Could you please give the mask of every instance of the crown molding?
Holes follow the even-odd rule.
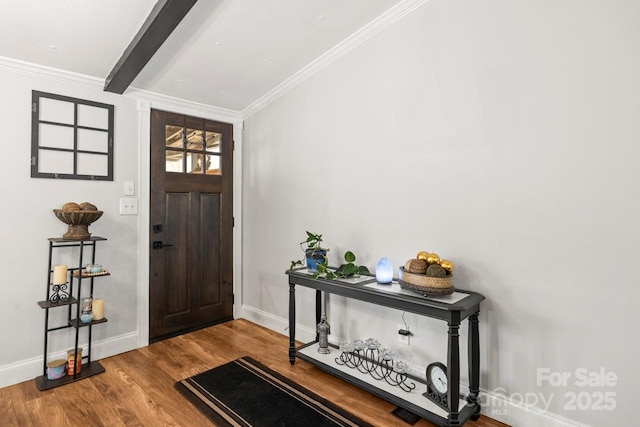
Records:
[[[3,70],[32,77],[43,78],[56,81],[94,88],[101,90],[104,83],[102,79],[82,74],[27,62],[0,56],[0,70]]]
[[[149,103],[146,108],[156,108],[188,114],[236,124],[242,122],[242,116],[240,112],[186,100],[136,88],[130,88],[123,96]],[[0,70],[3,70],[27,76],[46,79],[93,89],[103,92],[104,80],[99,78],[18,60],[0,56]]]
[[[122,95],[128,97],[141,101],[146,101],[150,103],[151,108],[175,112],[235,124],[244,120],[241,112],[214,106],[206,104],[189,101],[183,99],[131,87]]]
[[[288,79],[284,81],[251,104],[242,111],[243,118],[246,119],[264,108],[294,88],[378,33],[418,8],[429,0],[404,0],[399,3],[320,56]]]
[[[237,124],[261,110],[294,88],[378,33],[418,8],[430,0],[404,0],[399,3],[326,52],[306,66],[258,99],[241,111],[236,111],[190,101],[132,87],[122,96],[150,102],[153,108],[169,110],[189,114]],[[103,91],[104,79],[99,78],[0,56],[0,69],[29,76],[43,78],[96,89]]]

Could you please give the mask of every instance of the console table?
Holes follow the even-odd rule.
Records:
[[[390,285],[382,285],[377,283],[374,277],[361,277],[357,281],[316,279],[305,268],[285,272],[289,278],[289,333],[290,337],[289,356],[290,362],[293,366],[296,357],[307,361],[332,374],[352,383],[440,426],[460,426],[470,419],[477,420],[480,415],[480,404],[478,400],[480,359],[479,348],[479,327],[478,316],[480,304],[485,298],[479,293],[457,289],[452,298],[440,297],[429,298],[401,289],[395,281]],[[384,382],[367,379],[355,373],[346,371],[333,362],[336,352],[326,355],[317,352],[319,338],[317,334],[315,340],[296,348],[295,343],[296,308],[295,290],[296,285],[302,286],[316,290],[315,310],[316,314],[316,324],[320,323],[322,311],[322,293],[333,294],[382,306],[414,313],[448,322],[447,378],[449,387],[447,398],[449,407],[446,411],[422,395],[426,390],[426,383],[421,378],[410,376],[418,385],[410,394],[400,390],[395,391],[386,386]],[[462,320],[468,319],[469,324],[468,343],[468,362],[470,391],[465,401],[460,398],[460,371],[459,328]]]

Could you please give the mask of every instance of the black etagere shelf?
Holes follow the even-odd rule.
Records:
[[[37,303],[45,311],[43,365],[43,375],[36,377],[35,381],[39,390],[46,390],[83,379],[106,371],[100,362],[91,360],[92,334],[92,326],[107,322],[106,318],[84,323],[80,319],[80,307],[83,296],[93,298],[94,284],[94,279],[110,275],[107,271],[97,274],[86,274],[82,265],[88,261],[85,251],[91,248],[90,263],[95,264],[96,243],[102,241],[107,241],[104,237],[93,236],[87,239],[77,240],[58,238],[49,238],[49,258],[47,274],[47,286],[46,299]],[[59,379],[49,380],[47,375],[49,332],[70,328],[75,331],[75,343],[73,349],[78,356],[80,330],[86,330],[88,337],[86,354],[83,350],[80,373],[75,368],[73,374],[68,374]],[[79,248],[78,267],[68,268],[67,275],[68,282],[63,285],[56,285],[52,284],[54,251],[56,250],[74,247]],[[67,318],[66,323],[55,326],[50,326],[50,310],[63,308],[67,306]]]

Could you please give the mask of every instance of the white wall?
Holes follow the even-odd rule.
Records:
[[[88,228],[91,234],[106,237],[108,241],[98,243],[96,260],[112,273],[109,277],[96,279],[94,295],[105,299],[108,322],[93,328],[92,360],[99,359],[146,345],[148,341],[148,234],[150,109],[154,108],[233,124],[235,143],[242,145],[242,122],[240,113],[132,88],[123,96],[103,92],[103,80],[0,57],[0,123],[6,134],[4,154],[0,160],[0,185],[2,190],[4,211],[0,215],[0,234],[6,243],[0,262],[6,285],[0,287],[0,341],[3,349],[0,353],[0,388],[42,375],[44,312],[36,303],[46,298],[48,251],[48,237],[62,237],[67,226],[55,218],[52,209],[61,207],[66,201],[90,201],[104,211],[103,216]],[[115,105],[114,182],[30,178],[31,134],[31,90],[47,92]],[[50,333],[49,360],[67,356],[65,351],[74,346],[74,335],[72,329]],[[119,199],[124,196],[124,181],[134,181],[136,197],[139,201],[139,216],[119,216]],[[240,240],[242,229],[240,222],[234,229],[234,294],[241,297]],[[77,249],[55,249],[53,262],[77,266],[78,254]],[[66,311],[62,309],[51,310],[51,326],[63,325],[66,320]],[[241,218],[241,188],[239,184],[234,190],[234,216]],[[242,147],[236,149],[234,180],[240,181]],[[86,329],[81,329],[80,344],[86,349],[87,336]]]
[[[0,123],[4,133],[2,155],[0,159],[0,181],[3,208],[0,214],[0,234],[4,243],[0,261],[3,283],[0,287],[0,332],[2,347],[0,354],[0,387],[42,374],[44,311],[36,303],[46,298],[49,237],[61,237],[68,227],[55,217],[52,210],[69,201],[94,203],[105,214],[88,228],[91,233],[109,239],[96,245],[96,260],[112,273],[110,277],[95,279],[94,295],[105,298],[108,322],[93,328],[94,358],[100,358],[136,347],[138,326],[137,305],[138,281],[138,216],[119,216],[118,202],[123,193],[123,181],[134,181],[138,192],[138,114],[135,100],[104,92],[89,78],[77,75],[78,84],[69,83],[77,76],[64,76],[55,71],[41,73],[32,67],[9,63],[3,60],[0,69]],[[37,90],[115,105],[114,168],[114,182],[100,181],[39,179],[30,177],[31,136],[31,90]],[[50,359],[63,355],[74,345],[74,332],[69,329],[50,335]],[[54,254],[54,262],[77,266],[77,249],[57,249]],[[62,324],[67,310],[56,309],[52,311],[52,326]],[[80,333],[81,343],[86,343],[86,327]]]
[[[640,198],[638,193],[640,146],[640,58],[638,54],[640,3],[633,1],[456,1],[432,0],[353,50],[245,121],[243,170],[243,305],[245,316],[286,332],[288,289],[284,269],[301,254],[297,245],[308,230],[324,234],[335,264],[347,248],[356,252],[360,261],[372,268],[381,256],[389,257],[397,267],[420,250],[436,251],[456,264],[455,285],[485,294],[481,315],[481,381],[486,415],[517,425],[568,425],[623,426],[631,419],[636,380],[640,377],[635,355],[640,349],[633,327],[640,317],[635,310],[639,292],[636,261],[640,253]],[[411,347],[399,347],[394,331],[402,313],[332,297],[329,305],[333,340],[374,336],[386,342],[419,368],[434,360],[446,361],[446,325],[411,315],[405,316],[416,334]],[[301,290],[298,294],[298,322],[304,336],[313,331],[312,292]],[[576,369],[618,376],[615,385],[601,387],[576,385]],[[566,385],[553,386],[537,378],[538,368],[571,373]],[[605,392],[614,393],[615,411],[591,408]],[[582,398],[571,410],[571,392]]]
[[[242,120],[239,112],[191,102],[132,88],[123,96],[103,92],[103,80],[0,57],[0,122],[7,135],[3,156],[0,160],[0,182],[5,210],[0,215],[0,234],[6,242],[0,263],[7,286],[0,286],[0,333],[3,350],[0,354],[0,387],[27,380],[42,374],[44,312],[36,303],[46,298],[48,250],[48,237],[62,237],[67,226],[56,219],[52,211],[68,201],[90,201],[104,211],[103,216],[88,228],[92,234],[108,238],[108,242],[98,242],[96,260],[112,273],[109,277],[96,279],[94,295],[105,299],[108,322],[93,328],[92,360],[99,359],[146,345],[148,341],[148,234],[150,109],[154,108],[233,124],[235,143],[242,145]],[[115,105],[114,182],[42,179],[30,178],[31,134],[31,90],[37,90]],[[49,360],[66,356],[66,350],[74,346],[74,335],[72,329],[50,333]],[[119,199],[124,196],[124,181],[134,181],[136,197],[139,201],[139,216],[119,216]],[[234,294],[241,297],[240,240],[242,229],[240,222],[234,229]],[[74,249],[55,249],[53,262],[78,266],[78,252]],[[51,326],[63,325],[67,316],[65,309],[51,310]],[[241,218],[241,188],[239,184],[234,190],[234,216]],[[236,149],[234,180],[240,181],[242,147]],[[80,343],[86,349],[86,329],[81,329]]]

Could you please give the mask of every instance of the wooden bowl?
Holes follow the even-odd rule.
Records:
[[[455,290],[453,283],[453,276],[451,275],[441,278],[427,276],[424,274],[417,274],[408,272],[404,270],[404,267],[400,267],[399,278],[398,282],[402,288],[416,292],[425,295],[451,295]]]

